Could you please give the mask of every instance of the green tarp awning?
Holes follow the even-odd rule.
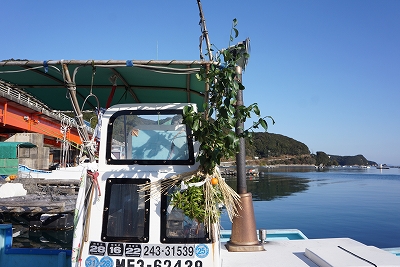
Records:
[[[19,162],[18,157],[18,148],[31,148],[36,147],[36,145],[32,143],[28,142],[0,142],[0,175],[2,176],[6,176],[19,173],[18,172],[18,166]]]
[[[36,145],[29,142],[0,142],[0,159],[17,159],[18,155],[18,147],[25,148],[31,148],[36,147]]]
[[[20,89],[33,96],[53,110],[72,111],[71,101],[67,96],[67,90],[63,75],[63,65],[67,66],[71,79],[76,87],[76,91],[79,104],[82,110],[93,110],[98,106],[105,107],[113,86],[117,86],[110,105],[118,104],[141,103],[196,103],[200,111],[202,109],[206,87],[204,82],[198,80],[196,76],[199,72],[200,68],[213,63],[205,61],[179,61],[173,60],[169,61],[111,60],[70,60],[50,61],[4,60],[0,62],[0,80]]]
[[[0,157],[0,175],[2,176],[6,176],[19,173],[18,172],[18,159],[1,159]]]

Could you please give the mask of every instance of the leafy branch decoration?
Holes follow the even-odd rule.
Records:
[[[269,116],[262,118],[260,116],[260,111],[256,103],[252,104],[247,107],[243,105],[239,106],[236,103],[238,92],[245,89],[241,81],[236,78],[236,70],[237,62],[241,56],[249,59],[249,54],[245,52],[245,46],[240,42],[231,49],[222,50],[217,58],[217,63],[210,65],[209,69],[202,68],[197,75],[198,79],[209,84],[209,102],[203,104],[204,114],[196,112],[194,108],[190,106],[186,106],[184,110],[184,122],[192,128],[194,137],[200,144],[200,152],[197,159],[200,163],[201,167],[205,173],[211,174],[216,166],[220,164],[221,159],[234,157],[239,151],[239,138],[246,138],[251,137],[252,130],[261,127],[267,130],[268,126],[266,119],[270,118],[274,124],[273,118]],[[260,118],[248,129],[244,129],[239,135],[232,131],[238,121],[244,123],[253,113]],[[239,32],[236,27],[238,22],[234,18],[230,39],[231,42],[238,36]]]

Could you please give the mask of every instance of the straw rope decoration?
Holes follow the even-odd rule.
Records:
[[[183,173],[142,185],[141,184],[138,191],[147,193],[147,196],[154,199],[158,199],[162,195],[167,194],[171,188],[176,187],[176,190],[172,194],[171,203],[174,207],[181,208],[186,216],[197,221],[199,223],[203,223],[207,230],[210,232],[214,223],[218,225],[217,229],[219,229],[220,221],[220,207],[221,205],[225,206],[229,219],[232,221],[234,217],[238,216],[238,209],[242,207],[240,203],[240,197],[225,181],[217,167],[216,166],[212,175],[206,174],[199,169],[195,171]],[[200,207],[196,206],[195,208],[200,210],[201,214],[202,215],[194,217],[192,213],[186,211],[192,209],[191,205],[196,205],[196,203],[180,201],[179,197],[182,197],[187,189],[193,186],[195,186],[202,189],[202,202],[204,202],[204,206]],[[219,181],[216,185],[212,185],[211,179],[215,178]],[[191,180],[195,180],[196,182],[191,183]],[[199,218],[205,218],[202,220]]]
[[[197,169],[196,171],[182,173],[182,174],[175,175],[168,178],[163,179],[141,185],[139,185],[139,189],[138,192],[150,192],[147,196],[153,199],[159,199],[160,195],[159,192],[161,192],[161,195],[165,195],[171,187],[172,187],[182,181],[186,181],[190,180],[195,173],[197,173]],[[149,200],[149,198],[146,199]]]

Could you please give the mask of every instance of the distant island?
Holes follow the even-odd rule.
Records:
[[[251,159],[256,160],[262,165],[305,165],[328,166],[336,165],[349,166],[355,165],[364,166],[377,166],[376,162],[367,160],[363,155],[345,156],[331,155],[321,151],[316,152],[316,154],[311,154],[307,145],[292,138],[279,134],[263,132],[255,132],[253,136],[252,140],[247,140],[246,147],[246,156],[250,161]]]

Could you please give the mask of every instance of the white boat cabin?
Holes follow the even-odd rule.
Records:
[[[174,175],[194,170],[198,167],[195,161],[196,146],[193,141],[190,130],[182,121],[183,107],[189,104],[121,104],[110,107],[103,115],[101,128],[102,140],[99,151],[97,177],[87,184],[82,176],[82,186],[86,186],[87,190],[81,190],[77,203],[75,234],[74,235],[72,261],[89,267],[102,266],[131,267],[163,266],[168,267],[190,267],[221,266],[219,234],[207,232],[204,226],[190,219],[181,211],[171,206],[169,194],[161,194],[160,190],[153,192],[140,190],[141,185],[161,180],[165,180]]]

